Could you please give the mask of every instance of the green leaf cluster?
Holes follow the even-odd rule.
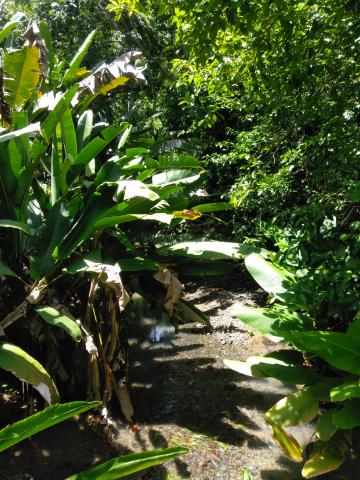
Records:
[[[355,317],[345,332],[321,330],[317,318],[312,317],[311,305],[307,305],[302,294],[302,279],[281,267],[273,264],[254,253],[245,258],[245,264],[249,272],[260,286],[269,294],[272,300],[279,301],[268,308],[255,308],[235,306],[233,310],[234,315],[245,324],[271,338],[285,343],[294,349],[276,351],[261,357],[250,357],[244,362],[225,360],[226,365],[242,374],[259,378],[272,377],[284,382],[299,385],[300,389],[295,393],[283,398],[266,412],[265,417],[272,429],[274,438],[286,455],[294,461],[302,462],[304,453],[295,439],[286,432],[283,427],[306,424],[317,419],[316,440],[312,442],[310,453],[304,465],[303,476],[309,478],[337,469],[345,460],[345,453],[349,445],[349,433],[351,429],[360,426],[360,390],[359,386],[360,378],[358,338],[359,334],[359,314]]]

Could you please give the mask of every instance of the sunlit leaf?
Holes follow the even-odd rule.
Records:
[[[332,416],[337,411],[333,410],[328,410],[321,414],[317,422],[316,431],[318,438],[322,441],[328,441],[334,435],[338,428],[334,425]]]
[[[245,264],[249,272],[260,286],[267,292],[272,294],[280,299],[285,299],[289,290],[293,287],[294,281],[294,277],[291,273],[273,265],[258,254],[252,253],[245,258]]]
[[[36,309],[37,313],[49,324],[57,327],[62,329],[68,333],[75,341],[79,342],[82,338],[82,334],[80,328],[74,320],[68,316],[51,307],[44,306]]]
[[[69,67],[64,74],[63,81],[65,84],[70,82],[76,79],[78,70],[80,66],[82,61],[86,54],[94,38],[96,32],[94,29],[87,37],[74,56],[71,61]]]
[[[227,210],[232,209],[232,206],[228,203],[224,202],[221,202],[217,203],[210,203],[199,205],[194,206],[193,209],[194,210],[198,212],[204,213],[208,213]]]
[[[314,451],[304,465],[302,472],[303,478],[312,478],[336,470],[341,466],[345,459],[345,453],[344,444],[331,440],[328,442],[319,442],[314,449]]]
[[[343,333],[330,331],[296,332],[287,332],[287,339],[293,343],[299,348],[305,351],[311,352],[326,360],[330,365],[354,374],[360,375],[360,351],[358,347],[358,339],[349,336]]]
[[[269,355],[267,356],[259,356],[249,357],[246,361],[224,360],[225,365],[234,370],[244,375],[260,378],[270,377],[275,378],[286,383],[302,385],[305,384],[311,384],[324,378],[309,370],[306,370],[299,365],[290,364]]]
[[[17,12],[17,13],[13,15],[9,21],[3,26],[0,32],[0,43],[3,42],[15,27],[25,18],[25,14],[21,12]]]
[[[131,474],[161,463],[165,461],[173,460],[180,455],[187,453],[188,449],[184,447],[173,447],[175,448],[136,453],[115,458],[109,461],[94,467],[86,471],[70,476],[65,480],[115,480],[119,478],[122,478]]]
[[[289,434],[279,425],[267,418],[267,421],[272,428],[273,432],[273,437],[275,441],[284,454],[293,461],[300,463],[303,461],[302,453],[302,449],[297,440],[293,436]]]
[[[5,142],[23,135],[31,135],[35,133],[37,133],[41,131],[40,122],[36,122],[38,123],[31,124],[21,129],[17,130],[1,135],[0,136],[0,143]]]
[[[15,107],[24,105],[32,95],[40,79],[40,55],[37,47],[24,46],[19,50],[9,51],[4,54],[4,70],[6,75],[4,83],[6,99],[10,106]]]
[[[282,337],[287,338],[289,331],[300,331],[313,329],[313,321],[311,318],[304,314],[293,311],[282,305],[275,305],[269,308],[260,308],[248,307],[241,304],[236,304],[232,307],[231,314],[254,329],[264,334],[269,334]]]
[[[5,342],[0,343],[0,367],[14,374],[19,380],[30,383],[40,394],[45,399],[47,403],[52,404],[59,402],[59,395],[55,385],[49,375],[39,362],[32,357],[23,350],[15,345]]]
[[[303,389],[293,394],[283,398],[274,405],[271,409],[266,412],[266,418],[277,424],[280,424],[286,426],[303,425],[311,421],[318,413],[319,408],[318,401],[314,395],[310,388],[303,388]]]
[[[334,402],[340,402],[346,400],[350,398],[360,398],[360,381],[359,377],[347,380],[339,385],[333,388],[330,393],[331,400]]]
[[[176,255],[187,256],[207,260],[230,259],[241,259],[253,252],[260,252],[265,254],[265,250],[249,245],[229,242],[211,241],[199,241],[197,242],[184,242],[173,245],[166,246],[158,248],[158,253],[162,255]]]
[[[14,445],[35,434],[72,417],[80,414],[88,410],[99,406],[102,403],[97,401],[93,402],[76,401],[70,403],[53,405],[37,413],[17,422],[7,426],[4,429],[0,430],[0,452]]]
[[[199,219],[202,215],[196,211],[194,210],[184,210],[180,211],[173,211],[172,213],[175,219],[176,218],[180,218],[188,220],[195,220]]]

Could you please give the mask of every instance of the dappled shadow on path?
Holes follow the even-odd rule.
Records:
[[[179,336],[163,343],[148,345],[144,348],[136,347],[130,355],[131,363],[130,377],[131,381],[131,393],[136,413],[136,420],[141,427],[137,440],[138,448],[151,447],[159,448],[181,444],[190,447],[190,454],[176,461],[175,478],[214,479],[232,479],[238,478],[240,466],[246,466],[245,462],[249,452],[258,451],[261,458],[263,452],[273,457],[274,450],[264,432],[264,422],[259,423],[262,413],[289,391],[282,393],[280,385],[275,392],[273,385],[265,380],[260,382],[241,375],[225,367],[221,360],[227,356],[226,348],[200,326],[192,324],[181,327]],[[139,477],[160,480],[166,477],[167,466],[153,468],[149,476]],[[222,468],[227,468],[228,474],[214,473],[222,462]],[[130,445],[135,449],[133,440]]]

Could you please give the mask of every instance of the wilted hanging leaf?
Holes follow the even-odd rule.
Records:
[[[104,284],[113,290],[115,294],[118,301],[118,305],[120,313],[126,308],[126,306],[130,301],[130,297],[123,285],[121,277],[121,269],[119,265],[120,264],[110,265],[103,264],[99,278],[100,282]]]
[[[139,70],[131,63],[141,56],[141,52],[137,51],[130,51],[120,57],[110,64],[103,64],[91,75],[80,82],[80,87],[77,94],[72,103],[74,107],[82,97],[91,95],[93,99],[100,94],[104,95],[109,91],[125,83],[130,79],[133,79],[141,83],[146,84],[146,79],[140,70]]]
[[[40,55],[40,69],[43,76],[45,77],[47,73],[48,69],[48,53],[49,53],[44,40],[41,36],[39,27],[36,22],[32,22],[24,34],[24,37],[26,40],[24,45],[26,46],[35,47],[39,49]]]
[[[183,286],[174,274],[168,269],[164,268],[160,268],[154,276],[155,279],[164,285],[167,290],[167,292],[164,306],[170,316],[172,316],[174,305],[180,299],[182,294]]]
[[[273,437],[275,441],[279,447],[288,458],[300,464],[303,460],[302,455],[302,448],[294,437],[285,432],[279,425],[267,418],[267,421],[273,430]]]
[[[185,300],[181,299],[175,304],[175,308],[178,313],[184,318],[192,322],[197,322],[202,323],[211,329],[211,324],[209,319],[207,315],[189,302]]]
[[[130,397],[128,390],[127,385],[122,379],[118,383],[113,376],[113,384],[115,392],[121,407],[121,409],[126,419],[129,423],[133,423],[134,409]]]

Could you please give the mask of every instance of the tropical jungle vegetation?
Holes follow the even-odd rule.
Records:
[[[285,0],[167,0],[35,1],[14,0],[1,2],[0,135],[0,366],[34,387],[48,406],[43,411],[0,432],[0,450],[8,448],[8,433],[18,440],[77,413],[76,408],[58,401],[84,399],[75,406],[81,411],[101,405],[107,413],[112,395],[117,398],[125,419],[132,425],[134,413],[128,388],[128,339],[150,309],[158,320],[151,334],[158,335],[159,325],[174,326],[185,321],[201,321],[211,330],[211,319],[182,298],[182,276],[231,275],[234,265],[241,265],[268,295],[264,308],[234,307],[234,317],[275,341],[274,353],[241,361],[224,359],[226,365],[238,372],[259,378],[270,377],[297,386],[297,392],[278,401],[265,415],[276,442],[291,460],[304,463],[302,474],[307,479],[336,469],[343,463],[352,440],[352,430],[360,426],[360,353],[358,342],[360,319],[359,273],[360,261],[360,79],[359,74],[360,4],[358,0],[291,1]],[[316,434],[304,451],[285,427],[316,421]],[[173,451],[156,451],[134,460],[139,469],[186,452],[181,447]],[[119,478],[123,462],[112,476],[91,476],[85,478]]]

